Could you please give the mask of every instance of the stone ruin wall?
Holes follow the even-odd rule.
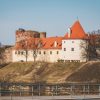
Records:
[[[0,59],[0,64],[12,62],[12,51],[13,47],[9,47],[11,48],[6,48],[4,52],[3,53],[3,57],[4,58]]]
[[[15,43],[16,41],[16,43],[20,41],[25,39],[26,38],[31,38],[29,37],[38,38],[46,38],[46,32],[40,32],[28,30],[20,29],[18,30],[17,30],[15,35],[16,39]],[[13,47],[8,47],[10,48],[6,48],[3,54],[3,58],[1,59],[0,60],[0,64],[12,62],[12,53]]]
[[[34,38],[46,38],[46,32],[40,32],[29,30],[20,29],[16,31],[16,42],[18,42],[27,38],[33,37]]]

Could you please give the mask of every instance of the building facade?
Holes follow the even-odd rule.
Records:
[[[77,21],[71,26],[73,27],[68,28],[68,32],[64,35],[66,36],[58,37],[46,37],[46,32],[27,31],[26,31],[22,29],[16,31],[16,41],[15,46],[12,52],[12,56],[13,62],[20,61],[38,61],[51,62],[64,61],[68,61],[72,62],[73,61],[84,62],[88,60],[87,57],[87,51],[85,49],[88,45],[88,40],[89,40],[88,36],[84,31],[79,21]]]

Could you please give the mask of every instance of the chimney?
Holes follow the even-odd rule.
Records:
[[[69,26],[68,31],[68,38],[72,37],[71,36],[71,28]]]

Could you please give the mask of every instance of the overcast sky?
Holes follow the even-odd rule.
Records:
[[[15,31],[20,28],[23,28],[27,30],[33,30],[41,32],[41,31],[45,31],[47,32],[47,36],[62,36],[67,32],[67,28],[73,24],[77,19],[78,16],[78,18],[83,27],[85,31],[86,32],[94,30],[100,29],[100,0],[0,0],[0,42],[2,42],[2,44],[14,44],[15,42]]]

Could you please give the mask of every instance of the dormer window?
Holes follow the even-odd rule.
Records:
[[[39,42],[38,44],[38,48],[42,47],[42,43]]]
[[[54,47],[57,47],[57,42],[55,40],[54,45]]]

